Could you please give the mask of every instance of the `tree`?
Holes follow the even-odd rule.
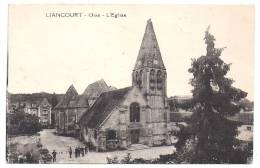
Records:
[[[196,59],[192,59],[192,63],[191,67],[188,71],[193,74],[193,78],[189,81],[193,88],[192,92],[194,100],[196,103],[193,114],[189,122],[191,131],[191,134],[195,141],[195,156],[193,162],[196,163],[228,163],[233,162],[231,157],[234,151],[235,141],[235,137],[237,133],[237,125],[226,118],[240,111],[235,102],[236,102],[245,97],[248,94],[239,89],[232,87],[233,80],[229,78],[225,77],[230,69],[230,64],[226,64],[220,57],[224,48],[215,48],[215,37],[210,33],[208,28],[205,32],[206,55]]]
[[[27,114],[23,111],[23,107],[19,106],[18,108],[14,109],[14,113],[8,114],[7,115],[7,134],[10,135],[29,134],[33,134],[39,132],[41,129],[41,124],[39,123],[39,119],[38,117],[33,115]]]
[[[58,103],[58,99],[56,94],[54,93],[56,92],[54,92],[51,97],[51,102],[50,102],[52,106],[53,109]]]

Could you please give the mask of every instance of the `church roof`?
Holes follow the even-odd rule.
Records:
[[[108,86],[104,80],[102,79],[100,80],[99,80],[91,84],[89,84],[83,93],[83,95],[86,95],[88,97],[97,97],[102,93],[106,91],[114,90],[114,88]]]
[[[135,69],[139,69],[144,67],[148,67],[165,69],[165,67],[162,59],[161,54],[158,43],[156,37],[151,19],[150,18],[147,22],[146,28],[145,31],[141,45],[138,55],[134,70]]]
[[[114,108],[120,104],[124,99],[124,97],[132,87],[128,87],[120,89],[119,89],[102,93],[100,96],[89,110],[85,112],[81,118],[80,118],[79,122],[85,122],[87,126],[91,128],[95,128],[99,126],[110,114]]]
[[[80,95],[76,104],[77,107],[89,107],[88,100],[88,98],[84,95]]]
[[[88,97],[85,95],[78,95],[73,98],[75,99],[71,99],[68,105],[68,107],[74,108],[78,107],[79,109],[79,107],[84,108],[89,108]]]
[[[56,108],[65,108],[69,106],[67,105],[69,105],[71,101],[75,101],[77,96],[78,96],[78,94],[74,86],[72,84],[68,89],[64,96],[63,97],[60,101],[55,107]]]

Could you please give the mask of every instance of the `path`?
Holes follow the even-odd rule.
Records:
[[[75,147],[76,146],[83,146],[83,144],[78,140],[74,138],[70,137],[59,136],[54,134],[55,130],[52,130],[46,129],[40,132],[41,142],[43,144],[43,148],[45,148],[49,149],[50,153],[55,149],[58,152],[57,157],[57,163],[107,163],[106,158],[108,157],[112,158],[116,156],[120,159],[121,159],[128,154],[126,153],[130,153],[132,158],[138,158],[151,159],[159,157],[160,154],[169,154],[176,150],[173,146],[169,146],[153,147],[149,149],[138,150],[132,151],[125,150],[121,151],[105,152],[90,152],[86,155],[83,157],[76,158],[73,156],[70,160],[68,152],[69,146]]]

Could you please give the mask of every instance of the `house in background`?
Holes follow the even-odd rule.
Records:
[[[27,114],[33,115],[39,117],[39,123],[45,128],[46,128],[50,127],[51,123],[52,105],[51,105],[46,97],[38,96],[36,96],[32,94],[29,94],[25,96],[17,95],[9,95],[8,99],[9,99],[7,110],[8,113],[12,113],[21,111]]]
[[[37,104],[38,108],[38,112],[39,122],[42,123],[40,124],[46,128],[50,126],[51,124],[52,119],[51,118],[52,111],[52,107],[51,105],[47,99],[48,98],[42,98],[44,99]]]
[[[241,141],[248,143],[253,142],[253,125],[254,119],[253,121],[254,115],[254,103],[250,101],[247,99],[243,99],[239,101],[238,104],[240,107],[240,112],[231,117],[229,117],[230,120],[235,121],[238,123],[238,134],[236,138]]]
[[[239,113],[237,117],[237,121],[239,121],[241,123],[239,127],[238,128],[238,132],[237,139],[242,140],[240,141],[253,142],[253,111],[249,111],[251,112],[245,112]]]
[[[192,115],[194,104],[195,104],[192,96],[191,96],[185,95],[187,96],[177,96],[169,97],[167,101],[168,102],[169,112],[169,119],[172,126],[168,128],[175,128],[176,124],[178,125],[180,123],[184,123],[186,119],[190,117]],[[172,129],[174,130],[170,130],[170,131],[174,131],[177,129]]]

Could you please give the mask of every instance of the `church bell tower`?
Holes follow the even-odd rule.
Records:
[[[149,106],[153,109],[164,109],[167,105],[167,76],[166,69],[164,65],[158,43],[156,37],[151,19],[150,18],[147,22],[146,28],[138,55],[134,69],[132,73],[132,86],[136,86],[140,89],[147,100]]]

